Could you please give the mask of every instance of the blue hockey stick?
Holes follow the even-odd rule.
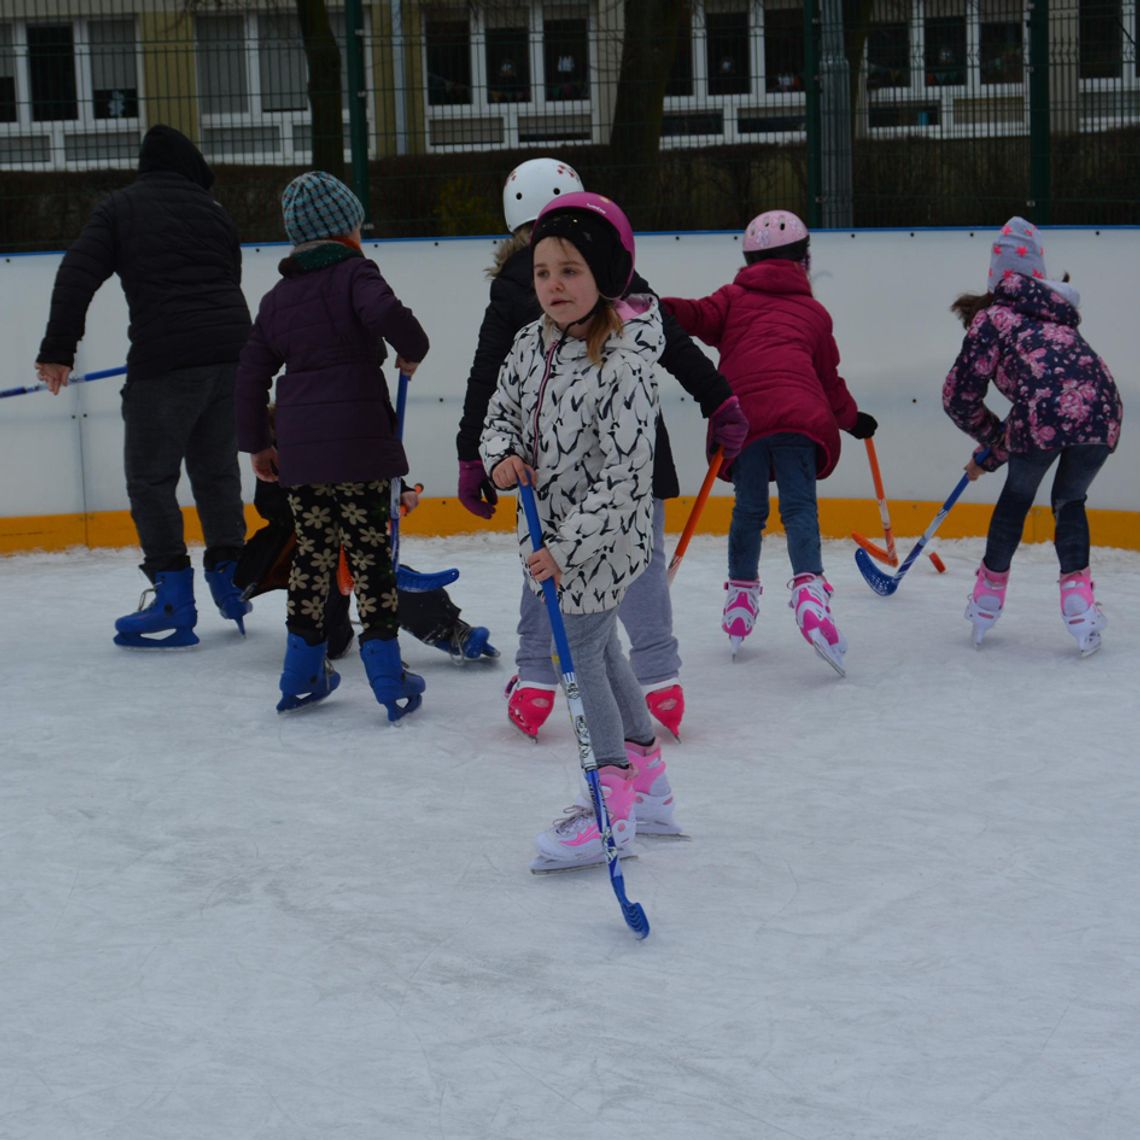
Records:
[[[964,474],[937,514],[895,574],[891,575],[886,574],[876,566],[867,552],[860,547],[855,553],[856,564],[870,587],[881,596],[891,596],[897,589],[902,579],[912,565],[920,556],[925,546],[934,535],[970,481],[968,474]],[[972,456],[976,464],[984,461],[990,453],[990,448],[985,448]]]
[[[624,881],[597,772],[597,763],[592,746],[553,578],[542,583],[548,613],[558,656],[557,664],[578,746],[579,758],[589,790],[614,892],[620,904],[624,920],[638,938],[643,939],[651,932],[649,922],[642,906],[629,900],[625,892]],[[527,521],[533,549],[537,552],[544,547],[542,529],[532,488],[528,484],[520,483],[519,490]]]
[[[390,515],[390,535],[391,559],[393,570],[398,573],[399,567],[399,547],[400,503],[402,491],[401,480],[398,476],[393,478],[391,490]],[[402,443],[408,388],[410,378],[407,373],[401,371],[399,377],[396,413],[397,417],[397,439]]]
[[[73,375],[69,377],[68,384],[83,383],[118,375],[124,375],[128,369],[124,366],[114,368],[90,372],[80,375]],[[0,390],[0,398],[4,398],[48,390],[46,383],[39,383],[31,386],[16,387]]]

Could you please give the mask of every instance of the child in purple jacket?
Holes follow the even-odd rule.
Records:
[[[1079,296],[1066,282],[1047,279],[1039,231],[1021,217],[1011,218],[992,243],[987,293],[961,295],[952,307],[968,328],[962,349],[943,386],[943,406],[958,427],[991,452],[981,464],[972,458],[965,469],[972,479],[1007,462],[1007,479],[991,518],[985,553],[965,615],[972,623],[976,647],[1001,615],[1013,556],[1021,540],[1024,523],[1041,481],[1054,462],[1058,462],[1051,492],[1062,618],[1084,656],[1097,651],[1106,619],[1095,599],[1089,565],[1090,537],[1085,505],[1088,488],[1119,440],[1122,414],[1120,395],[1106,366],[1077,331]],[[1012,405],[1004,422],[985,405],[984,398],[991,380]]]
[[[410,310],[400,303],[374,263],[363,255],[359,241],[364,208],[349,188],[330,174],[313,170],[294,179],[282,194],[284,225],[295,248],[278,266],[283,278],[264,298],[238,367],[236,405],[239,450],[250,452],[256,478],[287,487],[298,542],[288,585],[287,645],[277,709],[284,712],[325,698],[340,682],[328,659],[325,604],[342,545],[353,573],[358,614],[361,620],[360,651],[372,689],[393,722],[421,706],[424,678],[403,669],[398,642],[398,600],[389,539],[390,485],[409,470],[382,370],[386,340],[396,350],[396,367],[411,375],[428,350],[428,337]],[[268,416],[269,389],[283,366],[276,388],[275,445]]]

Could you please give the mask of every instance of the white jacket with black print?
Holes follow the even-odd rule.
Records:
[[[512,453],[533,466],[537,473],[536,498],[546,546],[561,571],[561,608],[568,613],[598,613],[617,607],[629,585],[649,562],[652,550],[652,478],[658,399],[654,368],[664,345],[662,322],[655,297],[629,297],[618,306],[625,324],[606,341],[601,366],[589,361],[584,340],[566,336],[542,318],[520,330],[501,369],[482,432],[480,452],[487,472]],[[524,563],[532,548],[521,501],[517,508],[519,547]],[[541,586],[529,579],[537,593]]]

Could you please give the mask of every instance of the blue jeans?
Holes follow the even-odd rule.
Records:
[[[728,543],[728,570],[730,579],[750,581],[757,580],[763,532],[770,512],[769,481],[774,473],[779,499],[779,511],[785,530],[793,574],[822,573],[822,559],[816,495],[816,449],[811,439],[797,433],[777,433],[752,442],[734,461],[732,468],[735,496]]]
[[[1006,482],[995,506],[988,532],[984,563],[994,573],[1006,573],[1021,541],[1025,521],[1039,486],[1050,466],[1060,457],[1050,495],[1055,524],[1054,543],[1062,575],[1085,569],[1089,564],[1090,537],[1085,504],[1088,489],[1110,453],[1109,446],[1101,444],[1081,444],[1054,451],[1010,456]]]

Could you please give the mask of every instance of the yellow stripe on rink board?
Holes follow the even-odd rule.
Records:
[[[0,554],[63,550],[73,547],[118,548],[135,546],[137,540],[129,511],[109,511],[96,513],[0,518]],[[493,519],[485,521],[472,516],[454,499],[427,498],[401,525],[404,535],[437,536],[475,532],[502,532],[514,530],[514,495],[505,495]],[[878,506],[873,500],[821,499],[819,503],[821,530],[825,538],[847,538],[855,531],[878,543],[882,538]],[[1140,512],[1089,509],[1089,519],[1094,545],[1140,550]],[[958,503],[939,529],[939,538],[984,537],[993,505]],[[890,501],[891,520],[897,540],[920,536],[942,504],[916,501]],[[733,505],[730,497],[710,497],[697,527],[697,534],[726,535]],[[1054,525],[1049,507],[1033,507],[1026,524],[1024,542],[1051,542]],[[666,502],[666,522],[669,533],[680,533],[695,501],[691,495]],[[188,542],[202,542],[202,535],[194,508],[183,508]],[[265,524],[250,504],[244,509],[250,534]],[[777,504],[774,500],[769,530],[782,533]]]

